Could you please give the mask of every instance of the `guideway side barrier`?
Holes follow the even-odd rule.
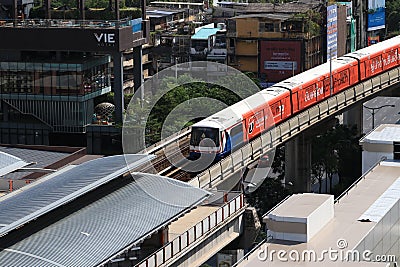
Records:
[[[229,221],[235,213],[242,211],[246,208],[246,204],[244,203],[243,194],[238,194],[238,195],[225,204],[182,234],[171,241],[136,265],[134,266],[143,267],[155,267],[164,265],[170,260],[182,253],[188,248],[198,241],[201,242],[201,241],[225,222]]]
[[[229,177],[259,159],[261,155],[284,143],[301,132],[316,124],[321,120],[341,111],[351,105],[383,90],[396,85],[400,85],[400,68],[396,68],[377,76],[376,76],[335,95],[330,98],[319,103],[298,114],[292,118],[276,126],[275,129],[265,132],[262,136],[255,139],[241,148],[233,152],[228,156],[201,173],[187,183],[202,188],[214,188],[223,180]]]
[[[148,154],[153,154],[161,150],[174,143],[177,143],[181,141],[186,138],[190,138],[190,133],[191,131],[189,127],[188,127],[156,143],[139,152],[141,154],[145,153]]]

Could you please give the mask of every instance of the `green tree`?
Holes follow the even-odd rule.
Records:
[[[267,178],[257,190],[247,196],[246,199],[249,204],[250,205],[256,208],[259,216],[260,217],[270,210],[287,196],[291,194],[291,191],[287,188],[283,186],[281,180],[271,178]]]
[[[255,191],[247,195],[246,196],[246,200],[251,206],[255,207],[257,211],[259,216],[263,215],[290,194],[291,194],[290,187],[285,187],[282,181],[284,176],[285,162],[285,146],[281,146],[276,148],[275,152],[275,156],[271,165],[272,172]]]
[[[400,18],[400,1],[392,0],[384,2],[386,6],[385,15],[386,17],[385,34],[384,38],[387,39],[394,36],[399,34]]]
[[[180,75],[177,80],[173,77],[168,77],[161,80],[158,90],[154,96],[146,96],[143,109],[152,108],[146,124],[146,144],[152,144],[161,140],[161,133],[164,137],[174,133],[204,118],[203,117],[192,119],[195,115],[200,114],[205,117],[209,116],[217,112],[223,108],[229,106],[254,93],[249,90],[248,86],[244,86],[243,77],[231,77],[230,80],[219,82],[227,87],[211,84],[195,79],[188,75]],[[225,88],[234,88],[239,92],[240,96],[227,89]],[[137,112],[131,108],[130,114]],[[134,108],[141,108],[138,105]]]
[[[344,125],[338,124],[331,129],[313,139],[312,144],[312,166],[311,171],[314,178],[318,180],[319,184],[319,192],[321,192],[322,180],[325,174],[327,181],[326,187],[329,183],[331,192],[332,194],[332,181],[333,175],[337,173],[340,179],[341,176],[350,173],[351,176],[357,176],[357,169],[354,165],[354,159],[355,155],[359,154],[358,138],[356,128],[349,128]]]
[[[324,145],[324,139],[319,136],[318,136],[312,140],[312,149],[311,162],[312,160],[311,169],[311,173],[313,176],[318,182],[319,186],[319,191],[317,192],[321,193],[322,191],[322,182],[325,172],[325,168],[323,158],[326,152],[326,148]]]

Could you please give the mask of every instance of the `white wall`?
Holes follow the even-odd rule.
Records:
[[[376,152],[362,151],[362,172],[363,174],[370,168],[379,161],[380,161],[383,156],[384,156],[389,160],[393,159],[393,153],[383,152]]]

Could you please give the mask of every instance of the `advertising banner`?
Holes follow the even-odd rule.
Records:
[[[385,28],[385,0],[368,0],[368,26],[367,30],[370,31],[376,30],[380,29]]]
[[[290,77],[301,72],[301,41],[275,41],[261,40],[260,43],[260,76],[265,77],[265,82],[278,82]]]
[[[330,58],[334,59],[337,58],[337,6],[335,5],[331,5],[327,7],[327,59],[329,62]]]

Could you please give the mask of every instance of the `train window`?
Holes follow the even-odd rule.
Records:
[[[218,147],[219,145],[219,130],[215,128],[201,127],[193,127],[192,130],[191,136],[190,145],[194,146],[213,147]]]
[[[243,132],[242,124],[239,124],[237,125],[231,129],[230,134],[232,137],[237,135],[238,134]]]
[[[281,104],[281,101],[279,101],[271,105],[271,110],[273,117],[281,116],[281,112],[282,114],[284,110],[284,105]]]

